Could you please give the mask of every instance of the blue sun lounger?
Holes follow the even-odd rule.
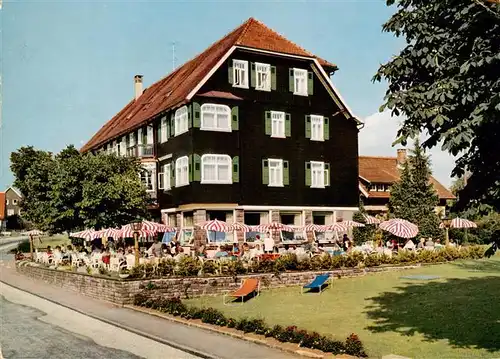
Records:
[[[317,275],[312,282],[303,286],[301,289],[301,294],[304,294],[304,290],[311,289],[318,289],[319,294],[321,294],[323,289],[323,287],[330,278],[330,274],[324,274],[320,275]]]

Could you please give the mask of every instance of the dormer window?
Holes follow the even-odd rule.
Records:
[[[248,81],[248,61],[238,60],[234,59],[236,60],[233,60],[233,87],[245,88],[249,88]]]

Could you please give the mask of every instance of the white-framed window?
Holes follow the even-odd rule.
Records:
[[[151,170],[146,169],[142,169],[140,177],[141,181],[145,186],[146,187],[146,191],[154,191],[154,186],[153,171]]]
[[[271,91],[271,68],[270,64],[259,63],[255,63],[256,88],[256,90],[267,91]]]
[[[283,112],[275,111],[271,111],[271,118],[272,130],[271,137],[274,137],[285,138],[285,113]]]
[[[213,104],[203,104],[201,107],[201,130],[220,131],[224,131],[231,132],[231,111],[229,107],[225,105]]]
[[[15,213],[14,209],[7,209],[7,216],[13,216]]]
[[[17,205],[18,204],[18,200],[17,199],[13,199],[13,205]]]
[[[9,205],[9,199],[6,199],[6,205]]]
[[[308,94],[308,86],[307,88],[308,81],[307,76],[308,78],[308,74],[307,70],[294,68],[293,70],[294,76],[294,94],[296,95],[307,96]]]
[[[160,173],[158,173],[158,189],[163,190],[167,190],[171,189],[170,177],[171,173],[171,165],[169,164],[165,164],[160,167]]]
[[[164,117],[161,119],[160,126],[160,133],[159,131],[160,137],[159,135],[160,139],[159,142],[162,143],[166,142],[168,140],[167,127],[167,121],[166,117]]]
[[[325,166],[324,162],[321,162],[311,161],[311,187],[316,188],[324,188],[325,186]]]
[[[269,163],[269,186],[272,187],[283,187],[283,160],[279,159],[268,159]]]
[[[311,140],[318,141],[324,141],[324,117],[320,115],[311,115]]]
[[[232,174],[231,169],[232,165],[232,161],[231,157],[227,155],[206,154],[201,156],[201,183],[224,184],[232,184]]]
[[[184,186],[189,184],[189,161],[188,156],[184,156],[179,158],[176,160],[175,168],[176,174],[175,179],[176,183],[175,186],[178,187]]]
[[[238,60],[234,59],[236,60],[233,60],[233,87],[248,88],[248,61]]]
[[[175,124],[175,136],[177,136],[183,133],[188,131],[188,110],[187,106],[184,106],[176,110],[174,118]]]

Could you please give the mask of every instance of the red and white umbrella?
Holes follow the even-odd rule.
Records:
[[[199,227],[206,230],[210,231],[221,232],[231,232],[233,229],[232,225],[231,225],[226,222],[215,219],[206,222],[200,225]]]
[[[99,238],[99,233],[92,229],[86,229],[86,230],[78,232],[72,233],[71,232],[70,237],[74,237],[81,238],[89,240],[97,238]]]
[[[456,217],[457,218],[452,219],[450,226],[450,228],[477,228],[477,224],[469,220]],[[444,223],[442,223],[438,226],[441,228],[445,228]]]
[[[338,222],[338,223],[346,228],[358,227],[362,227],[366,226],[362,223],[360,223],[355,221],[349,220],[344,221]]]
[[[106,228],[108,229],[103,229],[99,231],[96,232],[96,234],[102,238],[107,238],[111,237],[116,239],[122,236],[122,232],[120,229],[110,228]]]
[[[256,230],[260,232],[278,232],[280,231],[293,232],[296,230],[292,227],[278,222],[273,222],[266,224],[262,224],[256,227]]]
[[[250,226],[242,223],[236,222],[232,224],[233,231],[234,230],[241,232],[249,232],[253,231],[253,228]]]
[[[23,232],[22,235],[33,236],[40,236],[44,234],[42,231],[35,229],[34,230],[26,231],[28,232]]]
[[[380,224],[380,228],[398,237],[403,238],[412,238],[416,237],[419,231],[418,227],[414,224],[406,220],[402,219],[391,219],[386,221],[385,221]]]
[[[132,229],[130,225],[125,225],[127,226],[123,226],[120,232],[122,238],[132,238],[134,234],[135,231]],[[157,233],[156,231],[152,230],[141,229],[141,230],[136,232],[140,235],[138,236],[143,238],[156,235]]]
[[[367,215],[363,215],[364,219],[365,217],[366,224],[380,224],[380,220],[375,217]]]
[[[337,222],[332,225],[328,225],[324,227],[326,227],[326,231],[344,232],[348,230],[348,228],[343,224],[342,223],[344,222]]]
[[[325,232],[326,230],[326,226],[322,225],[313,224],[309,224],[304,227],[304,231],[309,232]]]

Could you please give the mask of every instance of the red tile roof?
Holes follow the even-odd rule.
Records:
[[[360,156],[359,159],[359,176],[373,183],[382,184],[391,184],[399,179],[399,171],[397,165],[397,157],[382,157]],[[431,177],[430,181],[434,186],[438,194],[440,199],[454,199],[455,197],[449,190],[433,177]],[[376,198],[389,198],[391,192],[385,192],[369,191],[369,197]]]
[[[5,219],[6,205],[6,203],[5,192],[0,192],[0,220],[1,220]]]
[[[85,152],[98,147],[145,124],[148,120],[166,110],[179,106],[186,102],[186,97],[201,81],[227,52],[232,47],[237,45],[244,47],[315,58],[324,67],[331,70],[336,69],[335,65],[317,57],[282,36],[254,18],[250,18],[246,22],[212,45],[203,52],[164,78],[147,88],[137,100],[134,99],[109,121],[82,147],[81,151]]]

